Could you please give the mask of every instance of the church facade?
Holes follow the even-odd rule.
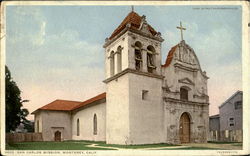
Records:
[[[165,64],[161,64],[161,45],[164,40],[159,33],[152,26],[147,23],[145,16],[141,16],[132,10],[126,17],[110,37],[106,38],[104,46],[105,50],[105,76],[106,92],[83,102],[57,100],[36,110],[33,114],[35,115],[35,130],[42,133],[44,140],[88,140],[105,141],[109,144],[140,144],[171,143],[206,142],[208,133],[209,109],[208,111],[209,99],[207,92],[207,79],[206,72],[202,71],[197,57],[194,51],[183,39],[169,51]]]

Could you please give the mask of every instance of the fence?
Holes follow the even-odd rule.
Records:
[[[6,143],[24,142],[30,142],[39,141],[43,141],[42,133],[6,133]]]
[[[220,133],[221,137],[220,140],[223,141],[227,141],[238,142],[242,142],[243,140],[242,141],[243,137],[243,131],[241,130],[224,130],[226,131],[221,131],[221,135]]]

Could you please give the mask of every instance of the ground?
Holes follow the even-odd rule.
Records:
[[[105,142],[83,141],[66,141],[62,142],[25,142],[9,144],[6,144],[6,150],[119,150],[130,149],[134,149],[141,150],[139,149],[148,150],[238,150],[242,149],[242,143],[230,142],[211,142],[200,144],[200,143],[195,144],[193,143],[176,145],[166,144],[157,144],[135,145],[119,145],[105,144]]]

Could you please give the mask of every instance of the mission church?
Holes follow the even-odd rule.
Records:
[[[132,10],[110,36],[106,39],[103,47],[105,48],[105,75],[106,92],[96,96],[83,102],[62,100],[56,100],[36,110],[32,113],[35,117],[35,132],[42,133],[43,139],[45,141],[82,140],[104,141],[108,144],[129,144],[179,143],[186,143],[190,142],[199,143],[207,142],[209,114],[209,97],[207,93],[207,83],[208,77],[205,71],[202,71],[197,57],[194,51],[183,39],[182,31],[186,29],[181,25],[177,28],[181,30],[181,41],[169,50],[165,63],[161,64],[162,53],[161,50],[161,45],[164,40],[161,36],[161,33],[156,31],[152,26],[147,23],[145,15],[141,16]]]

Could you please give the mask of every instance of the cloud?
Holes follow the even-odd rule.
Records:
[[[46,26],[46,22],[43,21],[40,27],[39,33],[38,33],[36,37],[32,39],[34,45],[40,46],[43,45],[43,44],[45,40],[45,34]]]
[[[17,48],[22,48],[23,45],[27,45],[29,49],[34,49],[43,44],[46,28],[46,19],[43,15],[40,9],[33,7],[15,6],[15,8],[10,9],[11,7],[7,8],[11,11],[7,11],[7,38],[9,43],[11,44],[15,44]]]
[[[30,10],[27,8],[19,7],[8,12],[9,16],[7,22],[8,26],[7,37],[7,47],[6,51],[7,55],[7,63],[14,79],[17,83],[22,92],[23,99],[27,99],[31,101],[24,104],[24,107],[28,108],[30,112],[56,99],[76,100],[83,101],[104,91],[106,86],[102,82],[104,79],[104,51],[101,44],[95,43],[90,43],[85,40],[83,40],[78,31],[70,29],[64,29],[55,33],[46,33],[49,25],[41,10],[33,8]],[[32,120],[32,115],[28,117]]]

